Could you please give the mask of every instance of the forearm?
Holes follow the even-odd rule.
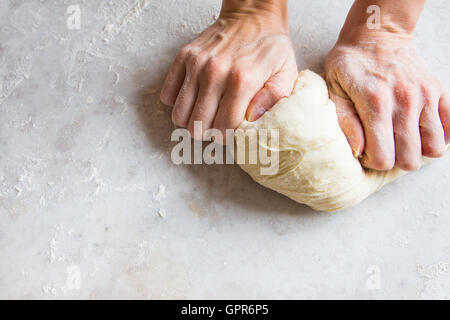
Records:
[[[356,0],[353,5],[348,15],[340,36],[340,38],[365,37],[377,36],[378,34],[387,32],[401,36],[407,37],[411,37],[425,4],[426,0]],[[370,16],[376,12],[368,11],[368,7],[375,5],[379,8],[380,18],[380,25],[375,28],[369,28],[367,23]]]
[[[223,0],[220,16],[223,18],[239,18],[250,15],[257,15],[262,16],[269,21],[273,20],[277,23],[282,22],[287,32],[288,29],[288,5],[287,7],[288,0]]]

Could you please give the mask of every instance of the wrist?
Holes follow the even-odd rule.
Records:
[[[289,30],[288,23],[288,15],[287,0],[248,0],[244,1],[238,0],[223,0],[219,18],[227,20],[231,19],[232,20],[243,19],[248,18],[255,19],[267,26],[280,27],[282,32],[288,34]]]
[[[353,5],[339,36],[339,42],[355,42],[376,40],[388,37],[404,40],[407,39],[412,39],[414,30],[419,18],[425,4],[425,0],[356,0]]]

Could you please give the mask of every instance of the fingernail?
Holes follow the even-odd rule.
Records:
[[[262,106],[257,106],[259,107],[254,108],[250,115],[248,120],[251,121],[249,122],[255,121],[261,117],[266,111],[266,109]]]

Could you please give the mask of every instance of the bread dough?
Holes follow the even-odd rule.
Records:
[[[243,130],[254,129],[279,129],[279,143],[278,148],[271,148],[270,144],[259,139],[255,146],[278,153],[278,173],[271,175],[262,175],[260,170],[263,166],[258,158],[257,164],[239,164],[255,181],[288,197],[300,203],[305,204],[318,211],[335,211],[355,205],[388,183],[407,173],[399,169],[383,172],[364,169],[354,156],[345,136],[339,126],[335,105],[329,98],[327,86],[322,77],[309,70],[300,73],[291,96],[280,100],[276,105],[259,119],[253,122],[244,121],[239,128]],[[258,152],[250,149],[245,144],[237,141],[237,152]],[[431,160],[424,158],[424,163]]]

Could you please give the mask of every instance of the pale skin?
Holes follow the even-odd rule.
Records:
[[[336,44],[327,57],[325,67],[327,81],[330,88],[330,97],[335,102],[340,125],[354,153],[365,167],[377,170],[389,170],[395,166],[405,170],[415,170],[420,167],[422,155],[430,157],[441,157],[450,141],[450,99],[447,91],[429,69],[416,51],[413,41],[413,32],[425,4],[425,0],[355,0]],[[223,131],[237,128],[244,119],[255,121],[281,98],[290,95],[295,80],[298,75],[295,54],[289,35],[288,26],[287,0],[223,0],[220,18],[180,51],[170,69],[161,92],[162,102],[173,107],[172,118],[175,125],[188,128],[194,135],[194,121],[202,121],[203,134],[206,129],[215,128]],[[381,9],[381,29],[367,29],[367,8],[371,5],[378,5]],[[193,136],[199,140],[204,136]]]

